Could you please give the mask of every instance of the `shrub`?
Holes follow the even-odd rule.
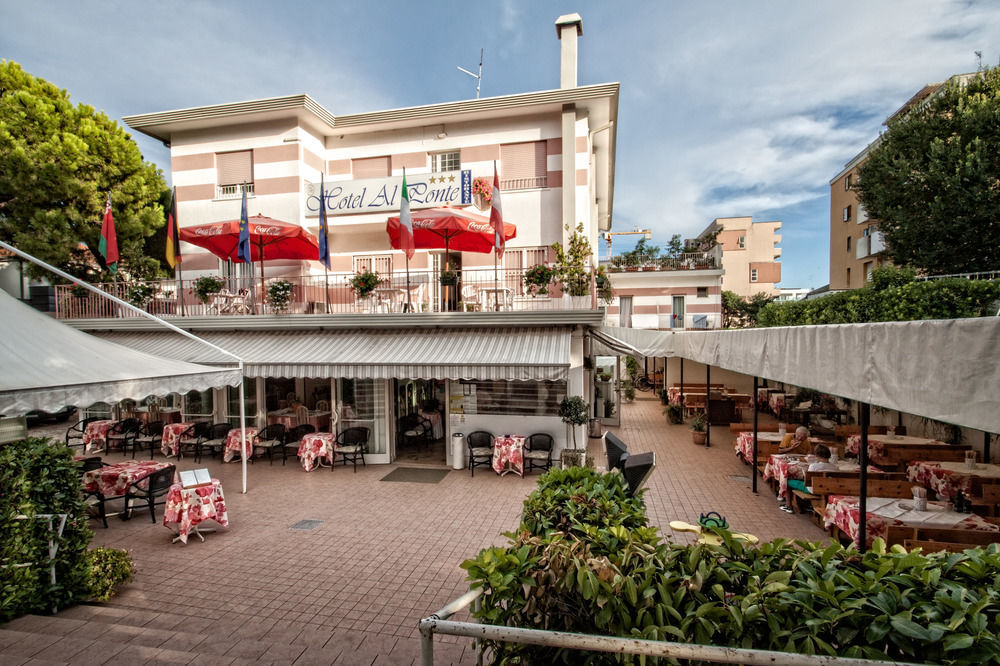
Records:
[[[289,306],[292,297],[293,285],[290,281],[284,280],[275,280],[268,285],[268,298],[272,307],[277,311],[281,312]]]
[[[88,596],[88,569],[85,551],[93,534],[89,527],[80,488],[79,465],[73,461],[71,449],[42,438],[28,438],[0,447],[0,561],[4,564],[35,563],[28,567],[9,566],[0,570],[0,623],[24,614],[50,612],[53,607],[64,608]],[[56,540],[59,546],[55,561],[57,584],[52,586],[49,576],[47,521],[40,519],[16,520],[17,514],[32,516],[50,513],[65,513],[69,516],[61,537]]]
[[[356,293],[358,297],[362,299],[366,297],[374,291],[378,284],[378,277],[376,273],[363,269],[350,278],[349,283],[351,287]]]
[[[88,588],[91,599],[98,601],[106,601],[110,599],[121,585],[130,581],[135,571],[131,557],[127,551],[119,549],[104,547],[99,547],[86,552],[86,557],[88,565]]]
[[[539,264],[528,268],[523,277],[523,281],[532,295],[544,295],[548,293],[548,287],[557,276],[556,270],[543,264]]]
[[[224,281],[220,277],[214,276],[202,276],[196,280],[194,288],[195,293],[202,303],[208,303],[210,296],[221,291],[225,285]]]

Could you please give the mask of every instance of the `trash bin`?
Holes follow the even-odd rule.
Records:
[[[451,460],[452,468],[456,470],[460,470],[465,468],[465,452],[464,433],[453,433],[452,438],[452,451]]]
[[[593,418],[589,420],[589,427],[588,434],[590,438],[598,438],[602,437],[601,420],[598,418]]]

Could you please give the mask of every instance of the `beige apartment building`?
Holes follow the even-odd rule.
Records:
[[[776,296],[781,292],[775,285],[781,281],[780,244],[781,221],[753,222],[751,217],[716,218],[698,237],[717,233],[716,241],[721,249],[723,274],[722,279],[722,289],[734,292],[743,297],[749,297],[761,292]]]

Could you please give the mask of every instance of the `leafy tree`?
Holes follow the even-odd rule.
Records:
[[[666,252],[668,257],[673,258],[679,257],[684,251],[684,244],[680,234],[673,234],[666,246]]]
[[[865,208],[885,237],[888,256],[897,264],[922,269],[934,274],[998,270],[1000,259],[1000,135],[1000,69],[987,69],[965,82],[953,80],[924,107],[912,111],[891,122],[879,145],[871,150],[865,163],[859,169],[858,196]]]
[[[749,328],[756,327],[758,323],[758,315],[762,308],[774,301],[775,297],[764,292],[758,292],[749,298],[745,298],[731,291],[725,290],[722,295],[723,328]]]
[[[590,273],[589,268],[593,254],[591,246],[583,231],[583,224],[579,222],[574,232],[569,238],[567,247],[563,248],[562,244],[557,242],[552,245],[556,256],[556,270],[563,289],[572,296],[585,296],[590,294]],[[566,231],[570,230],[569,225],[565,225]]]
[[[105,259],[97,252],[106,197],[110,191],[120,253],[119,271],[133,278],[153,276],[160,270],[157,261],[143,255],[144,241],[165,224],[161,199],[166,188],[161,173],[153,164],[144,162],[138,147],[125,131],[103,113],[83,104],[73,106],[66,91],[27,73],[15,62],[0,60],[0,238],[87,281],[100,279]],[[41,275],[40,269],[28,268],[33,275]]]

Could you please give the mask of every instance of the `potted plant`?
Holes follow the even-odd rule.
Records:
[[[604,401],[604,414],[605,418],[610,418],[614,416],[615,410],[615,406],[614,401],[607,397]]]
[[[626,402],[630,402],[634,401],[636,394],[635,386],[632,380],[628,379],[624,379],[622,382],[622,395]]]
[[[556,277],[556,270],[543,264],[538,264],[528,269],[524,275],[523,280],[529,293],[534,297],[538,295],[548,295],[548,287]]]
[[[656,392],[661,401],[661,404],[666,405],[668,404],[669,394],[666,388],[662,388]]]
[[[374,291],[378,284],[378,275],[366,269],[363,269],[350,278],[349,283],[352,288],[361,300],[365,299]]]
[[[290,281],[284,280],[275,280],[268,285],[268,298],[272,307],[276,312],[281,312],[288,308],[291,300],[293,285]]]
[[[131,285],[128,292],[128,301],[133,305],[139,308],[143,308],[152,300],[154,291],[153,287],[146,283],[138,282]]]
[[[483,210],[492,206],[492,184],[486,177],[477,177],[473,179],[472,192],[474,203],[478,209]]]
[[[458,276],[455,271],[447,270],[443,270],[440,275],[440,284],[444,286],[450,286],[457,285],[458,280]]]
[[[225,284],[221,278],[216,276],[202,276],[196,280],[194,288],[195,293],[199,299],[203,304],[207,304],[213,294],[219,293],[223,288]]]
[[[583,467],[586,463],[586,451],[577,448],[576,426],[584,425],[587,421],[589,410],[589,406],[581,396],[567,396],[559,404],[559,415],[561,420],[569,426],[572,433],[572,440],[573,444],[571,452],[565,452],[564,460],[571,460],[576,459],[576,464]]]
[[[694,444],[701,445],[705,445],[707,436],[706,432],[707,428],[707,421],[704,414],[700,412],[695,415],[691,422],[692,440]]]
[[[683,423],[683,407],[679,404],[667,404],[663,411],[667,418],[668,423],[675,425]]]
[[[552,245],[556,255],[556,264],[555,269],[564,294],[571,298],[576,298],[590,295],[590,283],[591,279],[589,267],[593,254],[589,241],[584,234],[583,224],[579,223],[570,237],[566,249],[558,242]],[[579,307],[589,307],[580,302]],[[565,230],[569,231],[570,227],[566,225]]]
[[[600,301],[607,305],[612,303],[614,296],[611,281],[604,266],[598,266],[595,278],[595,282],[597,294]]]

